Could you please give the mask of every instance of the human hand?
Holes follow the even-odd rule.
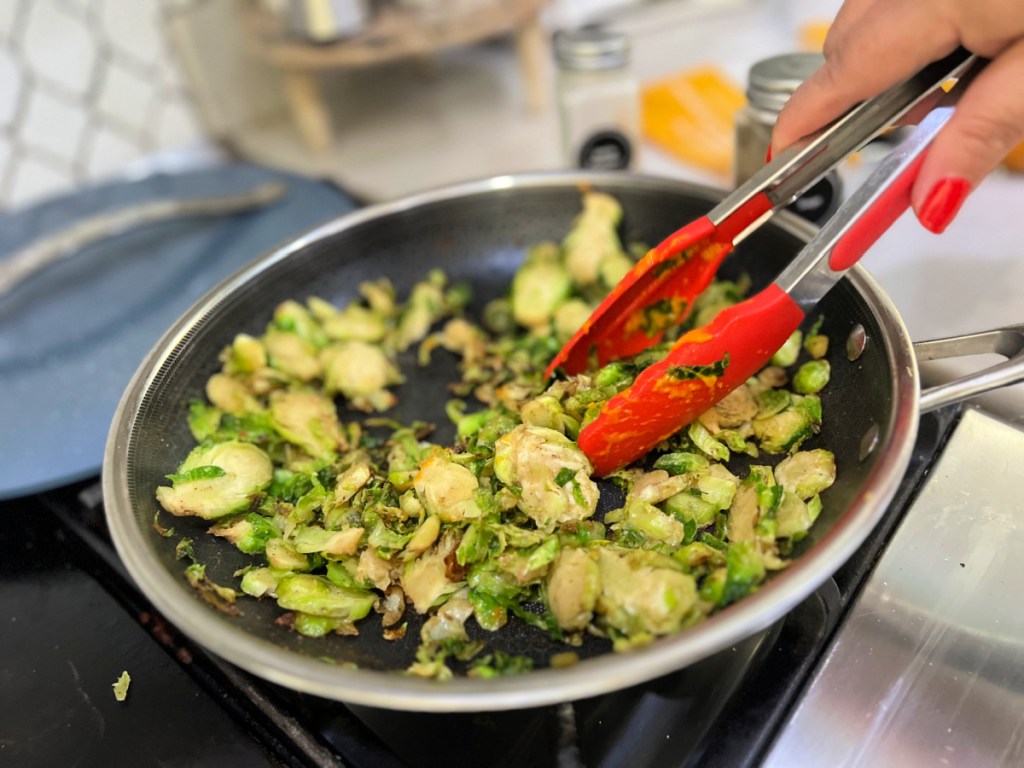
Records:
[[[920,170],[911,195],[912,206],[921,224],[939,234],[950,224],[968,195],[1024,136],[1024,0],[845,0],[828,34],[824,46],[825,64],[795,91],[779,115],[773,134],[772,151],[776,152],[845,113],[851,107],[903,81],[928,64],[946,56],[960,45],[992,61],[964,91],[953,116],[935,139]]]

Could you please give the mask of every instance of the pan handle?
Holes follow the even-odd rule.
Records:
[[[982,393],[1024,381],[1024,323],[967,335],[914,343],[913,349],[918,362],[922,362],[981,354],[996,354],[1006,357],[1006,361],[956,379],[952,381],[922,390],[920,401],[920,410],[926,412],[947,405],[957,403]]]

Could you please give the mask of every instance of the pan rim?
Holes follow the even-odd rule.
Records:
[[[475,712],[538,707],[605,694],[679,670],[771,626],[812,593],[849,558],[883,516],[907,469],[916,436],[919,411],[918,373],[909,335],[891,300],[862,267],[856,267],[847,275],[882,327],[882,341],[891,360],[892,416],[884,431],[891,435],[856,498],[824,538],[756,593],[687,630],[627,653],[601,655],[562,669],[540,669],[521,676],[491,679],[456,678],[442,683],[395,673],[340,667],[286,649],[254,635],[194,599],[185,583],[160,566],[132,508],[127,470],[136,418],[168,358],[222,301],[260,272],[313,242],[382,217],[430,204],[504,190],[572,186],[657,188],[706,196],[711,203],[722,196],[720,190],[662,177],[579,171],[508,175],[457,184],[366,207],[331,220],[264,254],[207,293],[170,328],[143,361],[120,399],[108,436],[102,472],[106,517],[116,551],[138,587],[167,620],[212,653],[270,682],[326,698],[383,709],[431,712]],[[805,239],[815,232],[813,225],[784,212],[776,216],[772,224]]]

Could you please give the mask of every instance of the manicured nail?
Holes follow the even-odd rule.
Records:
[[[932,232],[938,234],[942,233],[952,221],[971,191],[971,185],[966,179],[957,177],[949,177],[941,180],[935,184],[928,194],[919,212],[918,217],[923,226]]]
[[[766,155],[765,160],[765,164],[769,163],[771,161],[772,155],[772,149],[770,144],[769,144]]]

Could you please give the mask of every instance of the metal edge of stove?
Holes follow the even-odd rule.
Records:
[[[811,754],[815,764],[840,766],[915,765],[1021,765],[1024,757],[1024,615],[1014,590],[1024,582],[1024,500],[1014,482],[1007,482],[1024,453],[1024,432],[977,409],[968,409],[961,420],[938,461],[846,617],[790,719],[772,745],[764,761],[765,768],[805,764]]]

